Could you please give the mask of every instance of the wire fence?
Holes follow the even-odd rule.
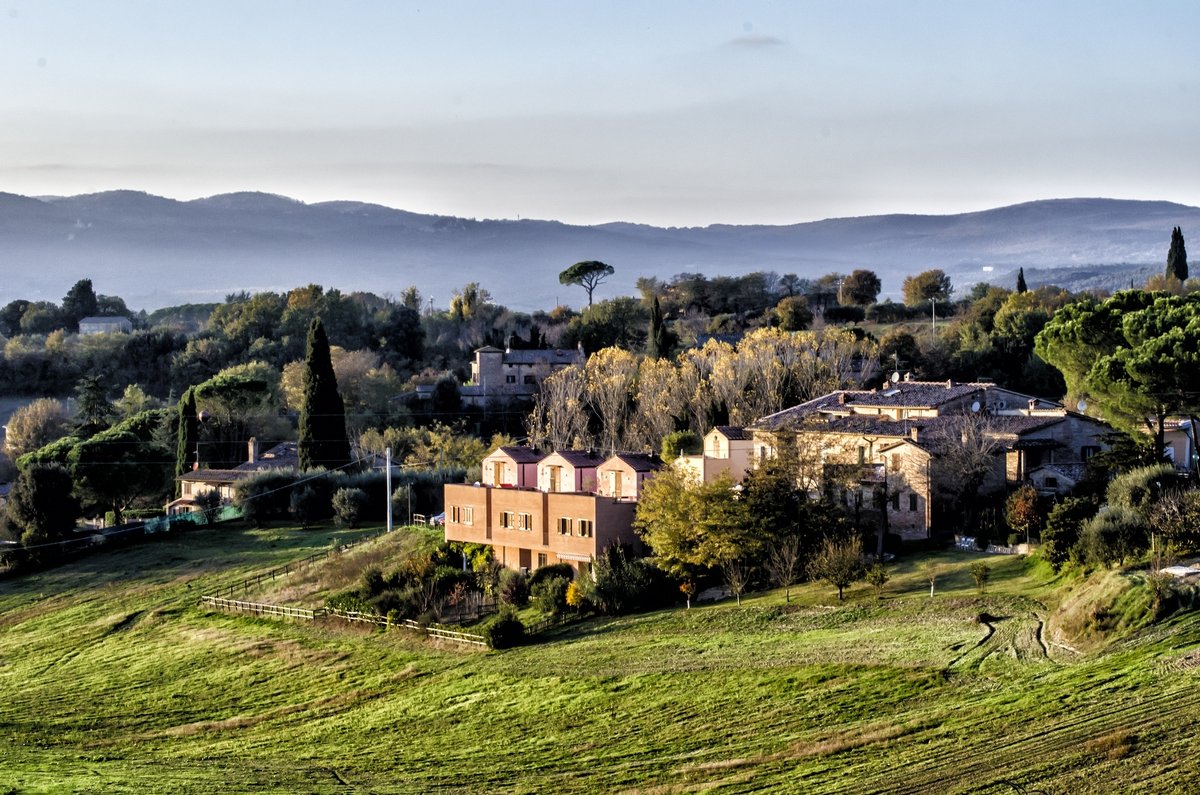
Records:
[[[434,624],[425,625],[411,620],[394,621],[386,617],[360,612],[320,608],[311,609],[229,599],[215,596],[201,596],[200,605],[219,612],[260,617],[298,619],[310,622],[330,618],[350,623],[365,623],[386,628],[395,627],[422,633],[433,638],[476,647],[486,647],[484,636]]]

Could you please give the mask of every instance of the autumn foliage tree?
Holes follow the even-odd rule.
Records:
[[[1038,501],[1038,495],[1036,489],[1031,485],[1025,484],[1008,496],[1005,505],[1005,515],[1009,527],[1025,537],[1026,542],[1029,541],[1031,533],[1039,527],[1043,519]]]
[[[906,277],[903,282],[902,289],[905,304],[911,306],[932,300],[943,302],[948,301],[953,290],[950,278],[942,269],[931,269],[916,275]]]

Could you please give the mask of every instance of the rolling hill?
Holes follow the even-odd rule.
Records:
[[[180,303],[219,300],[232,291],[283,289],[312,282],[343,289],[396,294],[411,283],[444,307],[454,287],[477,280],[500,302],[524,311],[583,300],[582,291],[558,285],[557,273],[580,259],[600,259],[616,266],[617,276],[597,293],[597,298],[632,293],[638,276],[666,278],[681,272],[736,274],[763,269],[809,277],[861,267],[873,269],[884,279],[884,294],[897,296],[902,276],[932,267],[944,268],[962,287],[984,279],[1008,280],[1010,272],[1024,266],[1034,285],[1048,268],[1058,283],[1069,282],[1076,270],[1114,286],[1158,269],[1164,261],[1172,227],[1195,228],[1200,224],[1200,208],[1164,202],[1088,199],[1045,200],[978,212],[942,216],[896,215],[833,219],[785,226],[711,226],[700,228],[663,228],[627,223],[578,226],[551,221],[481,220],[425,215],[350,200],[309,204],[265,193],[235,193],[182,202],[130,190],[76,196],[35,198],[0,193],[0,264],[7,276],[0,290],[0,304],[19,297],[58,301],[76,279],[91,277],[101,293],[123,296],[131,307],[151,309]]]

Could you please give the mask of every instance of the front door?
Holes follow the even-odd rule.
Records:
[[[519,551],[519,567],[527,572],[530,570],[532,561],[530,549],[521,548]]]

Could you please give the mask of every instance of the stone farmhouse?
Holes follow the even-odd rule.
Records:
[[[795,435],[802,485],[814,493],[824,488],[854,512],[883,504],[889,529],[906,539],[928,538],[937,521],[936,484],[954,476],[955,450],[974,445],[993,454],[995,463],[985,477],[981,492],[993,492],[1032,481],[1044,494],[1066,494],[1078,481],[1088,458],[1106,448],[1111,428],[1105,423],[1065,409],[1061,404],[1003,389],[991,383],[924,382],[905,379],[886,382],[876,390],[838,390],[751,423],[755,459],[776,455],[781,435]]]
[[[474,351],[475,356],[471,366],[471,382],[459,388],[463,404],[482,408],[514,401],[530,400],[539,393],[541,382],[552,373],[569,366],[584,363],[585,357],[582,351],[577,349],[500,349],[489,345]]]
[[[259,442],[253,437],[247,442],[247,460],[231,469],[201,469],[197,463],[194,469],[178,478],[180,485],[180,496],[167,504],[164,511],[169,515],[199,511],[199,507],[194,499],[204,492],[215,491],[220,495],[222,504],[232,503],[238,483],[264,471],[275,469],[299,469],[299,460],[296,442],[284,442],[261,452]]]

